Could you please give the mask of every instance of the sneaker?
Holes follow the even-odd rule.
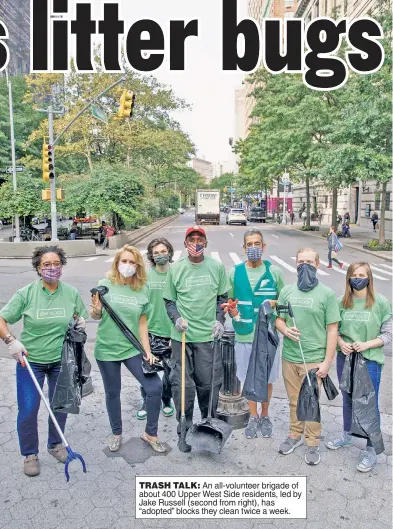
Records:
[[[317,465],[320,461],[320,453],[319,446],[308,446],[305,455],[305,460],[308,465]]]
[[[250,416],[248,423],[244,431],[244,434],[247,439],[257,438],[258,426],[258,417],[256,417]]]
[[[32,477],[36,476],[40,474],[40,470],[39,461],[37,455],[32,454],[25,457],[24,462],[24,474],[27,476]]]
[[[50,448],[48,448],[48,453],[50,454],[62,463],[65,463],[68,456],[68,453],[65,447],[60,443]]]
[[[291,453],[299,446],[303,444],[303,441],[301,437],[294,439],[290,437],[286,437],[288,438],[280,444],[278,452],[283,455],[287,455]]]
[[[332,450],[336,450],[342,447],[352,446],[353,444],[352,436],[345,432],[342,436],[330,441],[326,442],[325,444],[327,448]]]
[[[169,404],[164,404],[163,402],[162,410],[163,414],[165,417],[169,417],[173,415],[175,410],[173,405],[171,401]]]
[[[109,438],[108,439],[108,445],[109,449],[111,452],[115,452],[119,450],[121,443],[121,434],[120,436],[118,435],[111,434]]]
[[[377,461],[377,457],[375,451],[372,447],[368,447],[367,450],[363,450],[360,455],[359,460],[357,467],[356,467],[358,471],[363,472],[369,472],[373,468]]]
[[[339,266],[340,269],[344,268],[343,267],[343,263],[340,263]]]
[[[140,420],[145,420],[147,416],[146,405],[146,404],[144,401],[141,407],[137,412],[136,414],[136,418]]]
[[[267,438],[271,437],[272,435],[273,426],[271,421],[269,417],[267,416],[265,417],[261,417],[259,421],[259,426],[261,433],[262,437]]]
[[[334,267],[332,265],[328,265],[327,267],[328,269],[332,269]]]

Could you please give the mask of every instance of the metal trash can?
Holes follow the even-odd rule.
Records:
[[[225,330],[221,340],[221,351],[223,367],[223,383],[220,390],[218,404],[216,414],[217,418],[226,422],[231,425],[234,429],[240,429],[245,427],[248,422],[250,414],[247,400],[241,394],[241,384],[236,375],[235,345],[235,332],[231,330]]]

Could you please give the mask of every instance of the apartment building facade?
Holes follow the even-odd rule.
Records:
[[[30,70],[30,5],[29,0],[0,0],[0,19],[6,26],[9,33],[9,39],[7,42],[10,52],[10,60],[8,66],[8,71],[10,75],[27,74]]]
[[[199,174],[205,179],[206,184],[210,184],[211,180],[212,180],[214,175],[213,164],[210,162],[202,158],[195,157],[190,160],[190,166]]]

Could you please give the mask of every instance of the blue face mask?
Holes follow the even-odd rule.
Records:
[[[304,292],[308,292],[317,286],[319,281],[316,276],[317,272],[316,268],[310,264],[306,263],[301,263],[297,268],[297,272],[298,276],[297,285],[299,289]]]
[[[253,246],[254,247],[247,247],[246,249],[246,253],[248,260],[252,262],[256,262],[261,259],[263,251],[262,248]]]
[[[367,287],[369,284],[369,279],[367,278],[350,278],[349,281],[351,287],[355,290],[360,291]]]

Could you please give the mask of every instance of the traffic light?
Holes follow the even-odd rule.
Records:
[[[122,93],[120,100],[120,107],[118,113],[118,117],[121,118],[130,118],[132,117],[133,109],[135,102],[136,95],[135,97],[135,95],[132,91],[126,90]]]
[[[49,145],[44,142],[42,149],[42,168],[43,172],[42,175],[44,181],[49,182],[54,178],[54,165],[53,146]]]

